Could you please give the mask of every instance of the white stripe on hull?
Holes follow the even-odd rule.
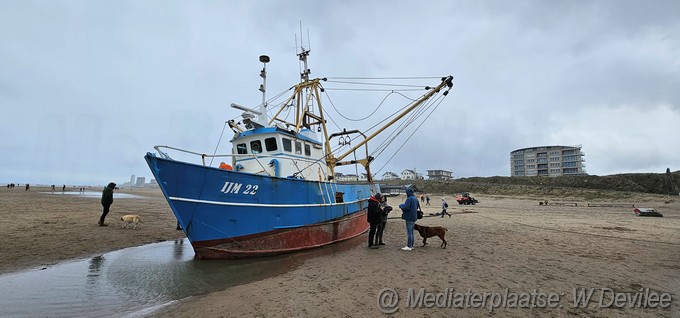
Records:
[[[230,206],[255,207],[264,207],[279,208],[302,207],[316,207],[337,205],[350,204],[360,202],[360,200],[350,202],[346,202],[329,204],[270,204],[248,203],[222,202],[218,201],[214,201],[191,199],[187,198],[175,197],[169,197],[170,200],[187,202],[208,204]]]

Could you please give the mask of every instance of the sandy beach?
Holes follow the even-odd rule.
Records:
[[[25,269],[40,268],[65,260],[87,257],[124,248],[185,237],[182,232],[176,230],[176,221],[160,190],[139,188],[133,189],[126,188],[116,191],[113,204],[105,222],[111,226],[101,227],[96,224],[103,211],[100,202],[102,187],[88,187],[86,196],[79,194],[79,188],[68,187],[63,195],[60,189],[52,193],[49,187],[32,187],[28,192],[21,187],[9,189],[5,187],[0,188],[0,216],[4,221],[3,241],[11,244],[0,244],[0,274]],[[125,214],[139,214],[144,222],[139,230],[131,230],[121,229],[122,224],[119,218]],[[133,198],[117,198],[119,194],[133,195]]]
[[[416,233],[416,248],[411,252],[399,250],[406,242],[404,222],[397,218],[389,220],[385,236],[387,245],[377,250],[366,248],[366,233],[343,249],[309,258],[298,267],[284,274],[229,288],[220,292],[190,297],[153,313],[152,317],[376,317],[383,316],[406,317],[527,317],[680,317],[680,198],[649,195],[640,195],[628,200],[616,202],[583,201],[576,198],[539,198],[578,204],[538,206],[539,199],[475,195],[482,202],[475,206],[459,206],[447,195],[452,217],[425,217],[418,224],[448,228],[446,249],[439,248],[439,238],[429,238],[427,247],[420,247],[422,240]],[[62,261],[90,256],[127,247],[184,237],[183,232],[175,230],[175,220],[158,189],[122,189],[120,193],[136,194],[141,198],[115,200],[107,221],[111,226],[99,228],[96,224],[101,212],[100,199],[49,193],[49,189],[2,189],[0,193],[0,215],[5,221],[5,243],[0,248],[0,273],[40,268]],[[630,207],[587,207],[588,203],[633,204],[637,207],[655,208],[665,214],[663,218],[636,217]],[[128,213],[140,214],[145,222],[140,230],[121,229],[117,217]],[[592,297],[587,305],[576,304],[575,295],[592,290]],[[425,206],[426,214],[438,212],[441,196],[430,195],[435,206]],[[389,203],[396,206],[404,197],[392,197]],[[617,297],[634,301],[614,301]]]

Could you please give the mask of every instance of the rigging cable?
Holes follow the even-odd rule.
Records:
[[[409,114],[406,120],[402,121],[390,134],[377,148],[378,149],[385,148],[404,130],[406,126],[410,125],[423,111],[419,109],[417,112]],[[385,120],[391,118],[407,109],[413,103],[410,103],[403,106],[402,108],[397,110],[393,113],[391,115],[387,116]],[[367,133],[378,126],[382,122],[380,122],[367,129]],[[429,101],[418,107],[420,109],[425,106],[429,103]],[[377,149],[374,153],[378,152]],[[393,137],[388,137],[393,135]]]
[[[406,121],[402,122],[400,125],[401,129],[397,129],[398,133],[395,134],[389,141],[385,141],[379,146],[380,152],[377,152],[376,156],[379,155],[386,150],[387,146],[393,142],[399,134],[404,131],[406,127],[412,123],[426,112],[434,103],[433,98],[428,100],[416,108],[420,108],[417,112],[410,114]],[[376,173],[382,170],[386,164],[393,159],[396,154],[406,143],[439,106],[446,95],[442,95],[434,99],[439,101],[435,107],[411,134],[395,153]],[[408,108],[415,100],[393,90],[390,91],[376,108],[371,115],[375,113],[389,96],[394,93],[398,94],[413,102],[407,104],[399,110],[396,111],[391,115],[386,118],[390,118]],[[328,156],[342,148],[349,145],[345,144],[341,144],[332,149],[331,152],[314,161],[316,162],[320,162],[328,157]],[[340,113],[335,106],[327,93],[326,92],[326,97],[338,114],[347,120],[351,120]],[[328,115],[328,119],[340,129],[338,124]],[[314,165],[310,165],[302,169],[298,169],[298,174]],[[376,127],[383,122],[379,122],[367,130],[368,132]],[[324,92],[328,89],[322,87],[322,92]],[[349,139],[352,140],[359,138],[359,136]],[[354,155],[356,155],[355,150]]]
[[[438,76],[434,76],[416,77],[338,77],[332,76],[334,77],[325,77],[327,78],[342,79],[363,80],[401,80],[406,79],[410,80],[417,79],[438,79],[442,77]]]
[[[330,97],[324,88],[324,92],[328,100],[333,108],[340,116],[349,121],[362,121],[370,117],[376,113],[387,99],[390,95],[395,94],[400,95],[403,97],[412,101],[416,101],[415,100],[410,98],[403,94],[399,92],[392,90],[387,94],[374,110],[370,114],[363,118],[357,119],[353,119],[346,116],[341,113],[332,101]]]
[[[385,163],[376,172],[376,174],[380,172],[394,157],[408,141],[415,133],[427,120],[441,104],[443,101],[443,97],[445,96],[441,96],[440,98],[439,96],[439,101],[436,106],[432,110],[423,121],[411,134],[406,140]]]
[[[383,153],[387,148],[401,133],[405,131],[406,127],[410,125],[414,122],[428,110],[432,105],[432,98],[422,105],[404,121],[379,145],[377,146],[373,156],[376,157]]]
[[[411,114],[408,119],[400,124],[402,130],[392,138],[387,144],[393,142],[399,134],[405,130],[405,127],[409,125],[413,122],[419,117],[430,107],[435,103],[430,100],[419,106],[422,109],[417,113]],[[425,119],[414,131],[402,145],[388,161],[389,162],[396,154],[408,141],[415,133],[418,129],[431,115],[441,103],[443,100],[444,94],[434,99],[439,99],[439,103],[437,105],[430,113]],[[409,107],[410,103],[409,103],[386,118],[389,118]],[[345,145],[339,145],[332,149],[331,153],[336,153],[340,149],[349,145],[343,144]],[[331,154],[329,153],[314,161],[319,162],[325,159]],[[381,123],[378,123],[368,129],[368,132],[376,127]],[[298,167],[300,173],[310,167],[311,165],[300,170]],[[385,163],[375,174],[381,170],[386,165]],[[359,138],[358,136],[351,139],[352,140]],[[384,149],[380,152],[384,151]]]
[[[223,128],[216,146],[212,157],[211,158],[209,166],[212,166],[213,160],[214,159],[220,144],[223,136],[223,134],[228,123],[228,121],[225,121]]]
[[[326,80],[328,81],[326,82],[333,83],[351,84],[356,85],[363,85],[382,86],[386,86],[403,87],[422,88],[422,85],[406,84],[381,83],[360,82],[339,81]]]

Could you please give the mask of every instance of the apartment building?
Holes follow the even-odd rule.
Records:
[[[553,176],[586,174],[585,167],[585,155],[582,151],[582,145],[576,146],[545,146],[524,148],[513,151],[510,154],[511,176]]]

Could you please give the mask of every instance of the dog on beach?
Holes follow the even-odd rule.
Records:
[[[428,238],[436,236],[440,238],[442,242],[440,246],[441,247],[446,249],[447,243],[445,239],[445,235],[448,229],[440,226],[423,226],[416,224],[414,226],[414,230],[418,231],[420,235],[423,239],[423,246],[427,245],[426,240]]]
[[[127,226],[134,223],[134,225],[133,229],[137,229],[140,223],[143,223],[139,215],[135,215],[129,214],[131,215],[125,215],[120,218],[125,224],[121,227],[123,228],[127,228]]]

